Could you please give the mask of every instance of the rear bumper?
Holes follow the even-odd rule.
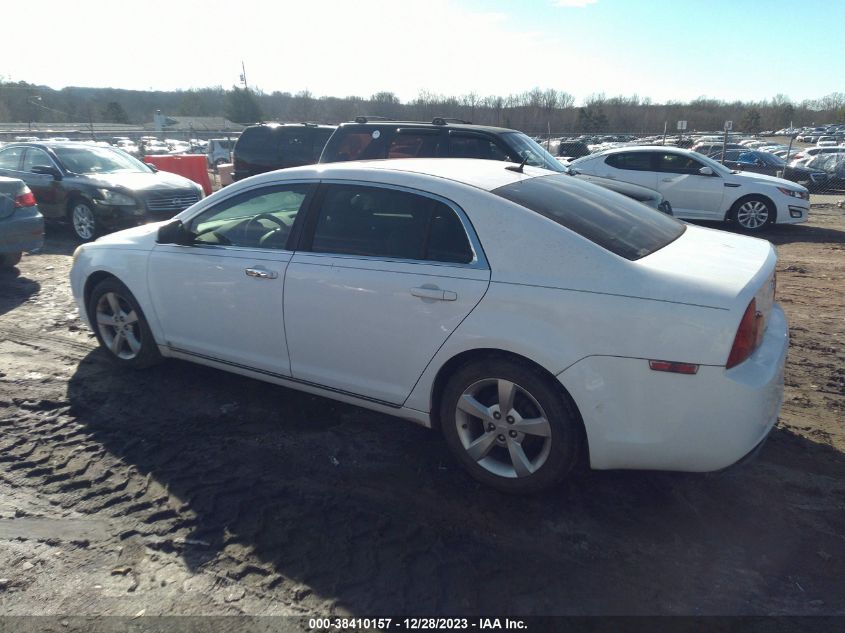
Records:
[[[31,251],[41,248],[44,242],[44,219],[36,206],[16,209],[13,215],[0,221],[0,251],[5,253]]]
[[[762,344],[750,358],[730,370],[716,366],[701,366],[697,374],[692,376],[651,371],[646,360],[614,357],[587,357],[558,376],[575,401],[584,421],[588,439],[591,466],[596,469],[645,469],[702,472],[720,470],[735,463],[747,455],[766,438],[777,420],[783,397],[783,375],[788,345],[788,334],[785,316],[779,306],[774,305]]]

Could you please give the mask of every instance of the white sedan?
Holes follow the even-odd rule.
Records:
[[[762,174],[730,170],[713,159],[694,151],[663,147],[627,147],[610,150],[578,159],[570,164],[572,171],[636,184],[658,190],[671,205],[675,216],[682,219],[700,220],[733,221],[747,231],[757,231],[772,223],[799,223],[808,221],[810,204],[808,189],[791,181]]]
[[[733,464],[761,444],[777,420],[782,396],[788,325],[774,298],[775,250],[765,241],[685,224],[623,196],[563,174],[493,161],[454,159],[409,159],[311,166],[268,173],[238,182],[195,204],[172,220],[112,234],[76,249],[70,278],[80,313],[117,364],[143,368],[167,356],[184,359],[376,410],[440,429],[459,462],[478,480],[508,492],[531,492],[559,482],[580,458],[596,469],[656,469],[709,472]]]

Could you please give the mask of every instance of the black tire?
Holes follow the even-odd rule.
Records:
[[[12,253],[0,253],[0,269],[6,269],[11,268],[17,265],[21,260],[22,256],[22,252],[14,252]]]
[[[146,368],[159,362],[162,358],[142,310],[134,297],[127,287],[115,278],[107,278],[96,285],[92,292],[87,305],[87,313],[98,342],[106,351],[111,359],[119,365],[136,369]],[[113,326],[98,321],[98,312],[105,317],[116,317],[120,321]],[[116,298],[119,308],[119,314],[115,315],[112,300]],[[120,342],[116,340],[121,336]]]
[[[729,216],[732,221],[742,230],[751,233],[762,231],[776,220],[776,210],[774,205],[767,197],[753,195],[744,197],[736,201],[732,207]]]
[[[451,376],[443,392],[439,405],[441,428],[447,444],[457,459],[473,478],[500,491],[513,494],[531,494],[554,486],[566,477],[577,463],[583,443],[583,432],[578,413],[560,388],[548,375],[528,365],[504,359],[492,359],[486,362],[474,362],[463,366]],[[498,391],[501,380],[516,385],[517,391],[512,409],[520,419],[515,423],[502,412],[498,419],[476,416],[458,410],[458,404],[468,392],[473,392],[480,403],[494,410],[499,409]],[[528,418],[547,421],[547,436],[516,432]],[[523,456],[536,463],[536,468],[519,475],[514,464],[513,444],[519,444]],[[479,460],[469,455],[467,446],[478,448],[479,442],[491,445]],[[496,436],[495,443],[487,440],[492,434]],[[515,432],[514,440],[508,437]]]
[[[80,241],[87,242],[96,239],[100,231],[100,226],[92,205],[84,199],[76,198],[69,202],[67,211],[68,219],[71,229],[74,234]]]

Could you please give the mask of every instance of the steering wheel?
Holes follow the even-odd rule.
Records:
[[[289,228],[287,224],[285,224],[283,220],[269,213],[265,212],[257,215],[249,219],[244,226],[244,237],[246,242],[249,237],[253,223],[258,223],[260,220],[265,219],[277,224],[281,229],[288,230]]]

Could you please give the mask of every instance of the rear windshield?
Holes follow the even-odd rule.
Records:
[[[659,250],[679,237],[686,228],[684,224],[667,215],[646,206],[627,197],[591,184],[579,181],[567,175],[556,174],[524,180],[495,189],[494,193],[548,218],[615,254],[630,260],[637,260]]]

